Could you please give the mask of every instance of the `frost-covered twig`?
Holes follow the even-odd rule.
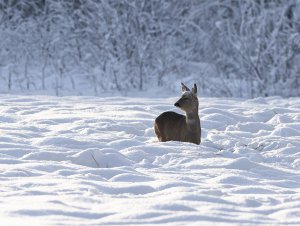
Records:
[[[96,164],[99,169],[100,167],[100,165],[96,160],[92,152],[91,155]]]

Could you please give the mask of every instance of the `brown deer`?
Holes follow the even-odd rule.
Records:
[[[183,95],[174,105],[182,110],[186,113],[186,116],[176,113],[171,111],[165,112],[160,115],[155,119],[154,128],[156,135],[161,142],[172,141],[176,141],[189,142],[194,143],[199,145],[201,141],[201,130],[200,121],[198,113],[198,108],[197,87],[195,83],[192,91],[181,82]]]

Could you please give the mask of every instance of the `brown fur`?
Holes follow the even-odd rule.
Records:
[[[156,134],[160,142],[171,141],[176,141],[189,142],[194,143],[199,145],[201,142],[201,130],[200,121],[198,113],[198,108],[197,87],[195,83],[192,91],[182,83],[182,88],[183,94],[181,98],[175,103],[175,106],[186,112],[186,116],[173,112],[169,111],[165,112],[160,115],[155,119],[154,128]]]

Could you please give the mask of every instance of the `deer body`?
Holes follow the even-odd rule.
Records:
[[[160,142],[171,141],[176,141],[189,142],[194,143],[199,145],[201,141],[201,130],[200,121],[198,113],[198,109],[197,86],[195,85],[191,92],[184,84],[182,84],[183,96],[174,104],[181,109],[186,112],[186,115],[182,115],[171,111],[165,112],[160,115],[155,119],[154,128],[156,134]]]

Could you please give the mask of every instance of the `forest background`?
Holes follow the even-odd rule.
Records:
[[[0,0],[0,93],[21,93],[36,92],[57,95],[100,95],[104,92],[119,92],[125,94],[131,91],[147,91],[155,89],[178,90],[178,82],[197,83],[202,96],[228,96],[249,98],[253,97],[277,95],[287,97],[300,95],[300,0],[197,0],[76,0]]]

